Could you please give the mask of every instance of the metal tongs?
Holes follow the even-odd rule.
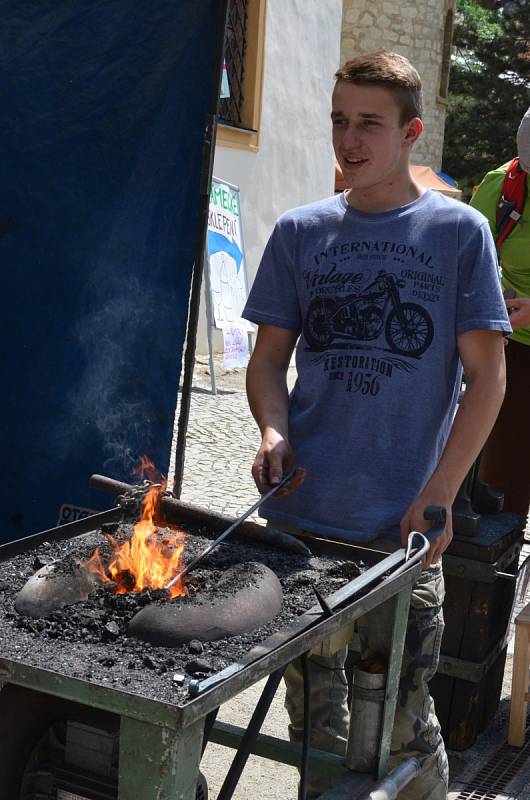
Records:
[[[213,542],[207,547],[166,584],[165,589],[171,588],[174,584],[192,571],[196,567],[198,563],[210,553],[237,527],[243,522],[267,500],[292,479],[296,471],[294,469],[282,478],[280,482],[265,494],[261,496],[257,502],[235,521]]]

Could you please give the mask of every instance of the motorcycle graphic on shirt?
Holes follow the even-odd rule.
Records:
[[[392,352],[406,356],[419,357],[427,350],[432,341],[434,333],[432,319],[423,307],[415,303],[401,301],[399,289],[405,286],[406,282],[385,271],[380,271],[375,279],[358,294],[351,294],[343,298],[314,298],[308,308],[303,328],[305,339],[311,348],[318,351],[325,351],[337,339],[368,341],[376,339],[384,332],[385,339]]]

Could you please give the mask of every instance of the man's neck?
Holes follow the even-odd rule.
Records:
[[[391,178],[366,189],[362,188],[358,189],[354,187],[347,190],[345,194],[347,202],[355,209],[366,213],[379,213],[400,208],[418,199],[426,191],[416,182],[408,172],[405,178]]]

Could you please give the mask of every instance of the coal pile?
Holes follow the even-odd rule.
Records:
[[[87,560],[98,546],[104,555],[108,546],[99,530],[65,541],[43,543],[31,552],[18,555],[0,563],[0,656],[38,667],[141,695],[157,701],[179,704],[187,698],[189,679],[206,677],[241,659],[250,649],[290,623],[316,603],[313,586],[326,596],[357,576],[363,566],[334,557],[297,555],[240,538],[235,534],[210,554],[187,580],[189,595],[169,602],[203,605],[216,602],[216,595],[233,591],[229,584],[219,588],[219,581],[224,572],[235,564],[260,563],[270,568],[279,578],[283,592],[283,602],[279,613],[269,622],[248,633],[207,642],[192,640],[178,647],[159,647],[131,637],[128,630],[130,620],[146,605],[167,603],[165,592],[147,590],[141,593],[117,594],[105,587],[99,588],[82,601],[54,612],[47,618],[31,618],[18,614],[14,606],[16,595],[36,570],[59,559],[65,571],[71,570],[74,563]],[[187,527],[186,563],[197,555],[218,535],[202,527]],[[112,534],[119,539],[131,536],[132,526],[124,523]]]

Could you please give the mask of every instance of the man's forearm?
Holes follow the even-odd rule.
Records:
[[[286,370],[266,358],[253,356],[248,366],[246,384],[249,406],[263,437],[268,427],[273,429],[283,436],[287,438],[288,426],[288,394]]]

